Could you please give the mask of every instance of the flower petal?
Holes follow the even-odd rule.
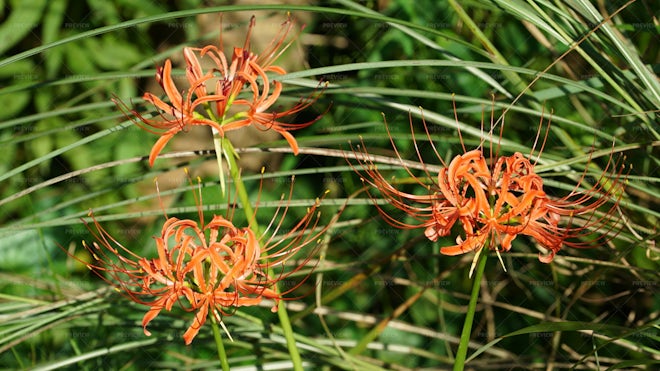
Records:
[[[150,151],[149,162],[149,163],[152,168],[157,157],[167,143],[171,140],[174,135],[173,133],[171,134],[165,134],[161,136],[153,146],[151,152]]]

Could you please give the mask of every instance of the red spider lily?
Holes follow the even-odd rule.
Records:
[[[285,69],[271,64],[295,41],[296,36],[284,46],[284,42],[294,23],[289,17],[283,24],[280,33],[275,37],[264,51],[259,55],[255,55],[251,50],[250,44],[252,31],[256,24],[256,19],[253,15],[250,22],[245,42],[242,48],[234,47],[231,63],[228,63],[223,51],[224,47],[221,33],[219,47],[209,45],[199,49],[191,49],[199,52],[201,57],[208,56],[216,65],[215,71],[220,73],[220,78],[217,82],[216,90],[230,99],[218,102],[217,112],[226,113],[226,103],[231,103],[243,89],[248,76],[261,76],[268,72],[273,72],[280,75],[286,74]],[[268,80],[264,80],[266,85]]]
[[[270,81],[266,72],[272,72],[279,75],[283,75],[287,72],[281,67],[272,65],[277,58],[291,45],[295,38],[285,44],[286,37],[294,25],[290,18],[283,24],[280,32],[260,55],[255,55],[250,49],[250,38],[252,31],[257,19],[253,16],[250,21],[249,29],[243,48],[234,48],[230,65],[222,52],[222,38],[220,42],[220,48],[210,45],[198,50],[201,56],[207,56],[215,62],[216,66],[215,70],[220,72],[221,77],[217,82],[216,91],[228,98],[215,101],[217,116],[222,119],[222,132],[239,129],[245,126],[254,125],[260,129],[273,129],[286,139],[296,156],[299,150],[296,140],[289,132],[307,127],[317,121],[320,117],[305,123],[287,123],[279,121],[281,118],[297,114],[315,103],[320,94],[313,94],[303,99],[292,108],[282,111],[267,112],[279,98],[283,88],[282,83],[276,80]],[[237,99],[238,95],[247,84],[252,93],[252,99]],[[226,115],[230,106],[244,106],[245,110],[238,109],[239,112],[226,119]],[[263,81],[263,87],[257,82],[258,77]],[[269,89],[272,83],[274,89]]]
[[[246,111],[235,116],[237,118],[244,115],[245,119],[240,119],[230,122],[223,126],[224,131],[237,129],[250,125],[255,125],[257,128],[266,130],[271,129],[277,132],[286,139],[294,154],[298,154],[299,148],[294,137],[289,131],[301,129],[311,125],[320,119],[321,115],[310,121],[303,123],[298,123],[292,124],[279,121],[281,118],[299,113],[317,101],[319,95],[312,95],[305,99],[301,99],[293,108],[279,112],[266,112],[278,99],[282,90],[282,84],[278,81],[273,81],[274,87],[273,91],[269,96],[268,79],[263,71],[258,71],[265,82],[262,90],[260,91],[255,77],[249,76],[245,76],[249,81],[253,95],[251,100],[240,99],[234,102],[235,105],[244,105],[248,107]]]
[[[540,262],[549,263],[563,246],[584,248],[598,246],[613,238],[619,225],[614,215],[625,184],[624,166],[620,163],[614,163],[611,155],[599,179],[589,189],[583,189],[582,185],[586,177],[586,168],[572,192],[561,198],[554,198],[545,191],[543,178],[534,172],[535,165],[518,151],[510,156],[500,156],[491,149],[488,162],[482,146],[454,157],[448,164],[439,155],[433,144],[428,128],[424,122],[426,136],[441,164],[435,176],[431,174],[437,170],[423,162],[417,141],[413,138],[420,168],[425,172],[425,178],[417,177],[403,161],[390,133],[390,138],[396,154],[405,169],[417,185],[424,187],[426,194],[419,195],[401,191],[395,187],[396,183],[388,181],[377,168],[363,143],[359,149],[353,148],[362,170],[354,169],[361,174],[364,182],[378,190],[381,196],[393,206],[414,219],[417,223],[411,224],[377,206],[380,213],[388,223],[395,227],[405,229],[424,228],[426,237],[432,241],[437,241],[439,237],[447,236],[457,229],[459,233],[455,245],[442,247],[440,253],[447,255],[457,255],[473,251],[480,253],[485,244],[497,252],[510,250],[512,241],[519,235],[528,235],[548,251],[547,255],[539,254]],[[539,138],[538,134],[534,146]]]
[[[171,74],[171,60],[166,60],[164,67],[158,69],[156,77],[169,99],[170,103],[166,103],[156,96],[150,93],[145,93],[143,98],[154,105],[160,112],[160,120],[147,119],[133,109],[132,113],[138,118],[137,124],[145,130],[160,136],[152,148],[149,158],[150,167],[154,164],[156,158],[168,142],[180,131],[186,130],[188,126],[199,125],[211,126],[217,130],[222,130],[220,124],[213,120],[204,117],[194,112],[198,106],[225,99],[223,95],[211,94],[206,94],[205,81],[214,77],[210,74],[199,76],[201,71],[193,66],[189,69],[188,78],[190,86],[186,94],[181,94],[174,83]],[[193,94],[196,98],[193,101]]]
[[[195,197],[198,205],[199,221],[169,217],[163,225],[161,235],[154,237],[156,258],[143,257],[133,252],[113,238],[98,222],[90,211],[94,227],[88,226],[96,241],[91,244],[83,244],[92,254],[97,262],[86,265],[103,279],[135,302],[150,307],[144,316],[142,323],[145,335],[151,335],[146,326],[163,310],[171,311],[175,303],[188,312],[195,312],[193,321],[183,336],[185,343],[190,344],[211,313],[220,321],[220,316],[229,315],[238,307],[257,305],[265,298],[275,300],[274,312],[280,300],[290,300],[284,297],[299,287],[309,275],[282,291],[277,290],[277,283],[289,278],[308,264],[313,254],[307,254],[297,266],[286,267],[287,261],[309,245],[315,251],[319,237],[328,227],[319,228],[318,199],[298,223],[283,236],[278,234],[290,205],[286,203],[277,209],[269,227],[273,229],[268,238],[258,238],[250,227],[238,228],[226,217],[215,215],[209,223],[205,223],[202,210],[200,189]]]
[[[253,124],[259,128],[272,129],[284,136],[295,154],[299,153],[296,139],[288,132],[309,126],[319,119],[299,124],[292,124],[279,121],[282,117],[294,115],[307,108],[317,100],[319,95],[313,94],[302,100],[291,109],[275,112],[267,112],[279,98],[282,91],[282,84],[278,81],[270,81],[267,75],[268,71],[279,75],[287,74],[283,68],[271,64],[291,45],[295,38],[285,43],[288,34],[294,25],[290,17],[283,24],[280,32],[259,56],[250,51],[250,38],[256,22],[252,16],[243,48],[236,47],[229,63],[223,52],[222,37],[219,46],[209,45],[202,48],[184,48],[184,57],[186,65],[186,76],[189,87],[183,95],[174,84],[171,74],[171,60],[166,60],[165,65],[158,69],[156,76],[157,80],[167,95],[168,104],[152,93],[145,93],[143,98],[159,110],[161,116],[157,119],[148,119],[134,110],[128,110],[122,102],[117,103],[123,111],[130,111],[137,119],[137,125],[150,132],[161,136],[150,151],[149,160],[151,167],[166,144],[178,133],[194,125],[210,126],[216,134],[223,135],[226,131],[233,130]],[[199,58],[207,57],[216,65],[205,73]],[[252,100],[239,98],[239,94],[246,89],[252,92]],[[231,106],[235,108],[232,115],[228,117]],[[263,87],[258,82],[259,77],[262,81]]]

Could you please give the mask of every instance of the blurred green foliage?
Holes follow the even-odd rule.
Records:
[[[475,368],[544,368],[551,357],[558,369],[637,360],[643,368],[658,359],[657,251],[652,248],[658,225],[658,100],[651,80],[658,67],[657,26],[652,18],[653,1],[634,1],[611,22],[611,31],[599,30],[581,44],[584,54],[573,50],[530,87],[535,77],[596,26],[582,2],[431,1],[338,1],[321,4],[345,11],[314,11],[300,40],[310,68],[301,72],[310,87],[319,79],[331,82],[316,106],[295,119],[304,123],[329,109],[318,123],[295,133],[301,146],[346,151],[361,143],[372,153],[397,159],[383,124],[384,116],[402,158],[418,161],[409,127],[414,129],[425,161],[439,166],[432,147],[426,141],[419,106],[437,150],[445,159],[462,152],[454,122],[454,103],[466,146],[473,148],[490,138],[479,131],[489,129],[491,107],[497,119],[518,94],[523,93],[507,113],[501,151],[530,151],[541,120],[553,124],[543,155],[544,177],[569,190],[586,163],[585,152],[613,147],[631,163],[629,188],[620,205],[629,226],[608,246],[595,250],[561,251],[567,258],[549,265],[538,263],[536,246],[526,238],[515,239],[514,252],[503,256],[507,272],[491,258],[473,337],[485,351],[473,363]],[[217,39],[217,34],[203,35],[193,14],[123,28],[122,22],[221,4],[193,0],[164,2],[0,0],[0,135],[0,293],[0,353],[1,368],[30,368],[63,361],[61,367],[99,369],[218,368],[210,334],[202,332],[192,348],[185,348],[180,337],[190,323],[190,314],[180,310],[162,314],[151,323],[152,338],[144,337],[140,322],[145,309],[116,294],[93,292],[108,285],[66,256],[64,249],[86,259],[79,242],[92,236],[80,221],[91,207],[108,232],[137,253],[153,254],[152,244],[164,212],[182,217],[196,217],[195,201],[181,167],[197,168],[209,155],[161,162],[154,168],[136,159],[147,154],[156,137],[133,126],[110,99],[114,97],[142,110],[140,97],[146,90],[161,93],[154,81],[155,66],[179,55],[181,46]],[[439,256],[439,246],[455,243],[450,237],[431,243],[416,230],[398,230],[385,223],[363,193],[343,212],[339,226],[331,230],[324,255],[311,263],[324,280],[313,274],[303,287],[301,297],[292,302],[296,332],[311,349],[304,357],[314,367],[359,369],[358,360],[336,351],[335,345],[347,352],[381,321],[390,323],[363,354],[377,368],[434,368],[450,366],[471,282],[467,277],[471,257]],[[308,204],[328,188],[322,219],[327,222],[345,200],[364,185],[342,155],[303,155],[272,160],[260,186],[261,175],[246,172],[248,191],[254,201],[262,189],[260,222],[267,223],[282,194],[289,195],[290,175],[296,173],[294,200],[301,202],[286,212],[291,221],[305,214]],[[287,359],[275,318],[262,308],[245,308],[225,320],[236,341],[227,346],[233,366],[262,364]],[[223,213],[230,202],[219,194],[215,178],[205,175],[202,183],[207,213]],[[572,322],[612,325],[599,331],[561,331],[558,324]],[[303,314],[315,305],[318,291],[331,334],[326,334],[318,315]],[[544,330],[505,338],[488,348],[489,341],[541,322]],[[287,83],[285,91],[294,100],[312,90]],[[609,15],[623,4],[598,1],[593,6]],[[608,155],[593,159],[591,177],[607,165]],[[4,60],[48,44],[44,51],[4,64]],[[163,185],[161,205],[152,180],[158,176]],[[378,62],[405,61],[393,68],[376,68]],[[562,167],[546,165],[565,159],[579,159]],[[473,32],[461,8],[482,33]],[[108,32],[76,38],[107,26]],[[407,177],[402,168],[383,173]],[[285,5],[265,13],[282,13],[290,8]],[[408,192],[421,192],[410,184],[400,186]],[[616,326],[629,328],[629,332],[616,332]],[[315,70],[332,66],[328,73]]]

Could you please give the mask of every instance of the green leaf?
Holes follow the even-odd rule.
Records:
[[[69,74],[74,75],[73,77],[78,77],[79,74],[81,78],[87,77],[89,75],[93,75],[97,70],[92,60],[91,53],[101,47],[97,39],[93,38],[84,39],[82,45],[75,43],[68,44],[65,50],[66,64],[65,68],[68,70]]]
[[[42,39],[44,44],[50,43],[56,40],[60,37],[60,29],[62,26],[67,4],[67,0],[54,0],[49,2],[48,10],[44,16],[42,27]],[[62,49],[50,49],[45,54],[44,63],[46,67],[46,78],[50,79],[54,78],[56,73],[61,65],[63,56],[62,53]]]
[[[15,272],[18,270],[23,271],[27,268],[43,265],[44,253],[40,236],[38,232],[34,230],[18,231],[0,239],[0,270],[4,272],[11,271]],[[16,248],[16,246],[21,246],[21,248]]]
[[[3,107],[0,111],[0,120],[17,116],[30,102],[31,94],[28,92],[21,92],[10,95],[0,95],[0,107]]]
[[[101,23],[110,24],[117,24],[121,21],[118,8],[114,2],[102,0],[87,0],[88,4],[91,9],[92,18],[97,22]]]
[[[36,92],[34,98],[34,104],[38,112],[45,112],[51,110],[53,106],[53,102],[55,98],[53,92],[54,89],[50,89],[46,88],[47,89],[41,89]]]
[[[0,78],[3,78],[3,85],[12,85],[12,83],[16,85],[30,85],[35,83],[39,80],[40,76],[35,69],[36,68],[32,61],[24,60],[15,63],[0,69]],[[19,91],[12,94],[0,94],[0,107],[3,107],[0,111],[0,119],[15,117],[30,103],[31,92],[27,91]]]
[[[92,58],[96,64],[103,69],[112,70],[120,70],[127,69],[144,58],[135,46],[119,40],[111,35],[104,35],[100,40],[97,47],[91,55]]]
[[[47,3],[47,0],[34,0],[30,1],[16,0],[11,0],[11,6],[12,10],[7,19],[0,24],[0,40],[3,40],[0,44],[0,56],[8,50],[14,46],[33,30],[39,23]]]
[[[52,136],[39,136],[30,141],[29,147],[35,157],[40,157],[48,155],[55,148],[54,139]],[[56,117],[51,119],[40,120],[35,127],[35,132],[44,131],[52,129],[54,123],[56,125],[64,124],[64,121]],[[50,160],[40,164],[40,168],[45,169],[49,168]]]

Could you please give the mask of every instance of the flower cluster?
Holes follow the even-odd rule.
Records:
[[[447,165],[437,153],[424,121],[426,134],[435,154],[442,164],[436,175],[431,174],[429,167],[424,162],[416,141],[415,146],[421,167],[427,176],[423,179],[414,176],[409,167],[402,161],[403,165],[411,177],[426,190],[425,194],[414,194],[401,191],[385,178],[377,168],[363,143],[360,148],[354,151],[362,169],[356,169],[362,176],[364,182],[377,189],[389,203],[418,222],[411,224],[379,207],[379,211],[391,226],[404,229],[423,228],[425,235],[431,242],[458,231],[455,245],[441,247],[440,252],[446,255],[457,255],[473,251],[479,251],[487,244],[489,248],[498,252],[511,250],[512,241],[519,235],[530,236],[548,251],[547,255],[539,254],[540,262],[549,263],[563,246],[574,247],[590,247],[599,245],[610,239],[615,228],[614,213],[625,182],[622,164],[615,164],[610,156],[607,167],[589,189],[583,189],[582,184],[586,178],[586,168],[572,191],[561,198],[552,197],[545,188],[543,178],[534,171],[535,164],[518,152],[510,156],[499,156],[491,151],[488,160],[482,147],[457,155]],[[400,161],[400,155],[390,134],[391,142]],[[607,209],[600,210],[608,201],[613,201]]]
[[[327,228],[317,228],[319,200],[311,207],[303,218],[284,235],[277,235],[281,228],[288,208],[288,203],[281,214],[277,211],[270,225],[273,230],[269,238],[258,238],[251,228],[240,228],[223,216],[214,215],[210,222],[205,223],[201,203],[198,198],[199,221],[169,217],[163,225],[161,235],[154,237],[156,257],[150,258],[138,255],[112,237],[97,221],[91,213],[95,231],[89,227],[96,241],[91,244],[83,243],[97,261],[86,266],[132,300],[150,308],[143,318],[142,324],[146,335],[151,335],[146,326],[163,310],[170,311],[176,303],[186,311],[195,313],[194,320],[183,336],[186,344],[190,344],[211,313],[221,323],[221,316],[231,315],[233,310],[238,307],[258,305],[264,298],[274,300],[273,312],[277,310],[278,302],[304,282],[304,278],[283,291],[278,291],[276,285],[308,264],[312,254],[306,254],[296,266],[286,267],[286,262],[307,246],[311,245],[315,248],[319,237]]]
[[[166,144],[178,133],[185,130],[190,126],[210,126],[216,134],[223,136],[225,132],[251,125],[263,130],[273,129],[285,138],[296,155],[299,150],[296,140],[288,131],[306,127],[318,120],[320,116],[308,122],[294,124],[281,121],[284,117],[294,115],[309,107],[318,99],[318,93],[303,98],[291,108],[279,111],[271,109],[282,93],[283,87],[281,81],[271,81],[266,73],[281,75],[287,74],[284,69],[272,64],[294,41],[285,42],[293,24],[290,18],[283,24],[280,32],[259,56],[250,50],[250,37],[255,24],[255,17],[252,17],[243,47],[235,47],[230,61],[223,52],[222,37],[219,46],[209,45],[202,48],[185,47],[183,51],[186,66],[187,90],[181,92],[175,84],[172,75],[172,62],[166,59],[164,66],[158,68],[156,78],[167,96],[168,103],[148,91],[142,98],[157,108],[160,117],[154,119],[146,118],[135,110],[131,110],[132,114],[139,119],[135,123],[145,130],[160,136],[150,152],[149,160],[151,167]],[[207,58],[213,66],[205,70],[200,62],[201,58]],[[246,97],[241,96],[243,90],[247,91]],[[127,107],[119,102],[122,109]]]

